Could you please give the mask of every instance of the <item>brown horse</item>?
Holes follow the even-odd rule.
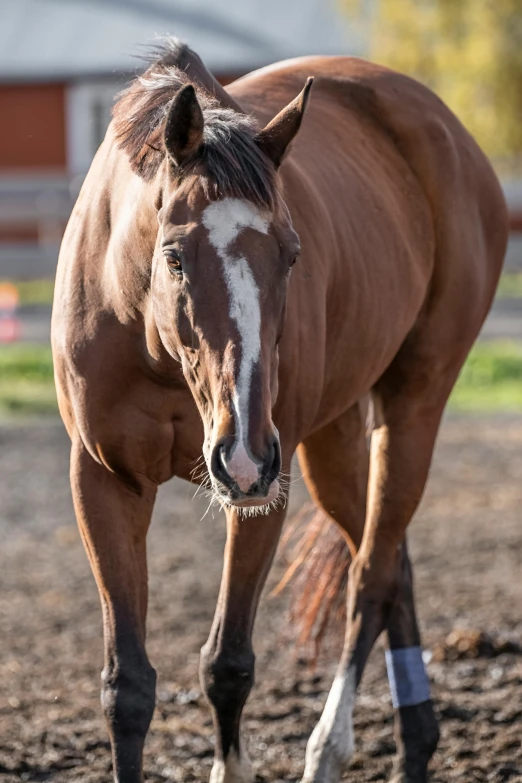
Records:
[[[53,344],[60,409],[72,441],[71,484],[80,530],[101,596],[105,642],[102,701],[109,727],[116,781],[141,782],[143,745],[154,708],[155,673],[144,650],[147,603],[146,535],[158,485],[176,475],[190,480],[198,458],[203,454],[208,486],[226,512],[228,533],[222,582],[214,622],[201,656],[201,682],[213,713],[217,741],[211,783],[245,783],[254,779],[240,734],[241,713],[253,682],[254,660],[251,637],[258,600],[275,551],[285,515],[285,477],[296,449],[313,498],[343,530],[353,554],[349,578],[347,629],[343,656],[322,717],[308,743],[304,782],[337,783],[353,747],[352,710],[356,689],[374,641],[386,629],[398,748],[393,781],[423,782],[438,735],[421,656],[405,533],[423,492],[441,416],[449,394],[492,301],[505,250],[507,217],[501,190],[488,161],[456,118],[429,90],[410,79],[359,59],[315,57],[289,61],[253,73],[223,90],[188,48],[172,42],[118,100],[112,124],[88,175],[70,221],[60,255],[53,316]],[[369,458],[364,437],[367,394],[371,394],[376,418]]]

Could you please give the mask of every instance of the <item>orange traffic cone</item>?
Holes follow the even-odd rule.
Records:
[[[19,294],[16,286],[11,283],[0,283],[0,343],[9,343],[20,339],[21,329],[20,319],[17,314],[19,303]]]

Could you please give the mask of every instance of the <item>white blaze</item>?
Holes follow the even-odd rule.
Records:
[[[229,253],[229,248],[243,228],[251,228],[266,235],[269,228],[269,221],[266,214],[249,202],[232,197],[210,203],[203,213],[203,223],[208,230],[209,240],[223,262],[224,274],[230,299],[230,316],[236,323],[241,342],[241,362],[236,386],[233,397],[237,429],[237,442],[227,466],[228,471],[244,492],[259,478],[259,469],[249,456],[246,444],[248,436],[248,416],[252,371],[260,356],[261,344],[260,336],[261,318],[258,288],[247,260],[243,257]]]

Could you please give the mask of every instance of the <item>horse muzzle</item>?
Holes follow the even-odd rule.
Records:
[[[279,483],[278,478],[281,467],[281,458],[280,447],[278,438],[274,436],[262,459],[256,459],[242,443],[230,438],[223,438],[215,444],[212,450],[210,462],[210,470],[214,485],[220,495],[227,503],[241,507],[266,505],[276,499],[279,493]]]

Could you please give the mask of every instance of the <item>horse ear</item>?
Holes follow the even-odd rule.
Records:
[[[288,147],[299,130],[307,103],[314,77],[308,77],[305,86],[299,95],[283,109],[258,133],[255,140],[260,148],[272,161],[277,169],[281,165]]]
[[[182,165],[194,157],[201,145],[203,137],[204,120],[202,111],[193,84],[187,84],[179,90],[172,102],[167,118],[164,135],[165,146],[169,154],[176,164]]]

